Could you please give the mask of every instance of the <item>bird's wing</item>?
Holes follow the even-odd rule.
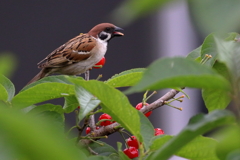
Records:
[[[70,40],[66,43],[62,45],[51,53],[44,59],[38,63],[38,67],[40,68],[51,67],[61,67],[67,65],[68,65],[85,60],[92,56],[92,52],[91,51],[96,45],[96,39],[91,36],[87,34],[80,34],[80,35]]]

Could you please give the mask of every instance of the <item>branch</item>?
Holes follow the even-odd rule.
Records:
[[[175,95],[179,93],[179,91],[172,89],[160,98],[155,101],[146,107],[145,105],[140,111],[141,112],[145,114],[146,113],[160,107],[164,105],[164,102],[169,100],[175,97]],[[120,125],[120,124],[116,122],[112,124],[107,126],[101,127],[101,128],[97,130],[93,130],[89,135],[88,137],[90,138],[94,138],[94,140],[98,140],[93,137],[99,137],[107,135],[109,135],[118,131],[123,128],[119,127]],[[83,139],[79,141],[80,144],[84,144],[87,145],[91,143],[92,143],[92,141],[88,139]]]
[[[169,100],[175,97],[175,95],[179,93],[180,92],[174,89],[173,89],[171,90],[164,95],[160,98],[155,101],[147,106],[145,106],[142,108],[141,108],[140,112],[144,113],[144,114],[155,109],[160,107],[164,105],[164,102]]]
[[[89,127],[91,128],[91,132],[92,131],[96,130],[95,120],[94,115],[90,115],[89,120]]]

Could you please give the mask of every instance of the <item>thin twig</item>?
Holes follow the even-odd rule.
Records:
[[[140,112],[144,113],[145,114],[148,112],[160,107],[164,105],[165,104],[164,102],[169,100],[175,97],[177,93],[178,94],[180,92],[174,89],[173,89],[171,90],[164,95],[160,98],[155,101],[147,106],[145,106],[142,108],[141,108]]]

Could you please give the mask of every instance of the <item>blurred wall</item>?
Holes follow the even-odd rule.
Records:
[[[158,34],[158,40],[159,44],[157,49],[161,56],[168,57],[181,56],[185,56],[193,50],[201,45],[201,43],[194,28],[191,23],[187,5],[186,1],[179,1],[177,2],[168,4],[168,5],[158,12],[156,19],[158,25],[161,29]],[[170,104],[174,106],[183,108],[182,111],[166,106],[166,105],[157,110],[158,116],[159,118],[156,117],[154,121],[155,126],[158,125],[168,134],[173,135],[177,134],[187,125],[190,118],[200,112],[202,107],[201,94],[200,90],[187,88],[183,91],[190,96],[190,99],[184,98],[182,103],[176,101]],[[175,156],[170,159],[173,160],[182,160],[185,158],[175,157]],[[159,95],[165,94],[169,90],[162,90]],[[181,92],[176,97],[183,95]]]

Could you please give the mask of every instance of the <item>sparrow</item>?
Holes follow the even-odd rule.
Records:
[[[67,75],[79,75],[86,72],[90,69],[103,58],[107,50],[107,46],[109,41],[114,37],[125,35],[119,31],[123,31],[123,29],[114,25],[110,23],[101,23],[92,28],[88,33],[81,34],[71,39],[53,51],[45,58],[37,64],[41,70],[27,85],[45,77],[51,74],[56,73]]]

